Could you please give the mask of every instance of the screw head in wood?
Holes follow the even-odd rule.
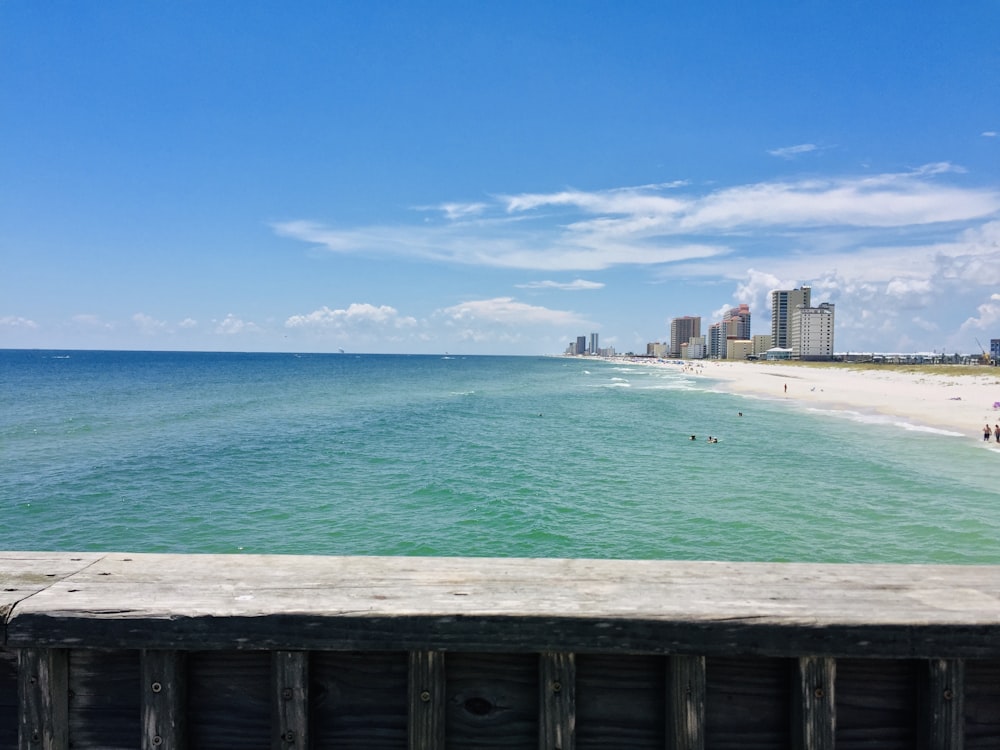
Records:
[[[291,688],[286,688],[282,690],[282,698],[287,701],[287,700],[291,700],[292,696],[293,696],[293,692]]]
[[[814,689],[814,694],[817,699],[822,699],[826,693],[822,687],[818,687]]]
[[[552,683],[552,690],[554,693],[558,693],[561,691],[562,687],[561,683],[557,681]]]
[[[160,693],[162,689],[162,686],[160,682],[154,682],[151,684],[151,688],[152,692],[156,693]]]
[[[943,698],[947,701],[951,701],[954,697],[954,692],[950,689],[945,689],[943,692]]]
[[[155,746],[159,746],[161,745],[163,741],[161,736],[160,735],[156,735],[152,737],[152,744]]]
[[[429,702],[431,699],[431,693],[425,690],[421,692],[420,697],[421,701],[425,702]]]

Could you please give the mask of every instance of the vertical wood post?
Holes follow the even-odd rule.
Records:
[[[835,690],[836,662],[832,657],[802,656],[796,662],[792,688],[792,747],[796,750],[834,750],[836,723]]]
[[[573,750],[575,746],[575,701],[576,677],[575,654],[566,652],[547,652],[540,654],[539,662],[539,712],[539,747],[543,750]]]
[[[272,741],[271,745],[274,750],[309,750],[308,678],[308,651],[274,651],[272,655]]]
[[[68,750],[68,652],[63,649],[41,649],[29,648],[18,651],[19,689],[19,750]]]
[[[142,650],[141,655],[141,750],[182,750],[186,745],[186,696],[187,692],[185,654],[174,650]]]
[[[408,725],[408,738],[410,750],[445,750],[445,653],[437,651],[411,651],[409,657],[408,686],[409,720]]]
[[[705,656],[675,655],[667,658],[667,750],[704,750],[705,742],[706,670]]]
[[[932,659],[927,662],[922,693],[922,712],[923,720],[926,725],[921,727],[921,735],[925,738],[923,746],[927,750],[961,750],[964,746],[964,724],[965,662],[961,659]]]

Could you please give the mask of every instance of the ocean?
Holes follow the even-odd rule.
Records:
[[[690,378],[682,369],[563,357],[422,356],[356,354],[270,354],[0,350],[0,550],[619,558],[749,561],[1000,563],[1000,495],[996,452],[983,447],[972,425],[966,436],[848,412],[810,410],[794,403],[723,393],[708,378]]]

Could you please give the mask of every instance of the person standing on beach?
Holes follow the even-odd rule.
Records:
[[[1000,424],[995,424],[994,427],[994,432],[995,438],[997,443],[1000,443]]]
[[[989,442],[991,435],[991,428],[987,422],[984,428],[984,441]]]
[[[788,394],[787,393],[787,384],[784,384],[784,393]]]

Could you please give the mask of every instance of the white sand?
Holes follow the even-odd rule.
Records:
[[[720,381],[719,388],[730,392],[752,394],[779,399],[792,399],[821,408],[826,407],[898,417],[910,423],[948,430],[982,440],[983,426],[1000,424],[1000,408],[994,409],[994,402],[1000,402],[1000,368],[996,376],[965,374],[959,366],[942,366],[940,374],[911,373],[887,369],[852,369],[845,365],[819,367],[702,360],[685,367],[686,372]]]

